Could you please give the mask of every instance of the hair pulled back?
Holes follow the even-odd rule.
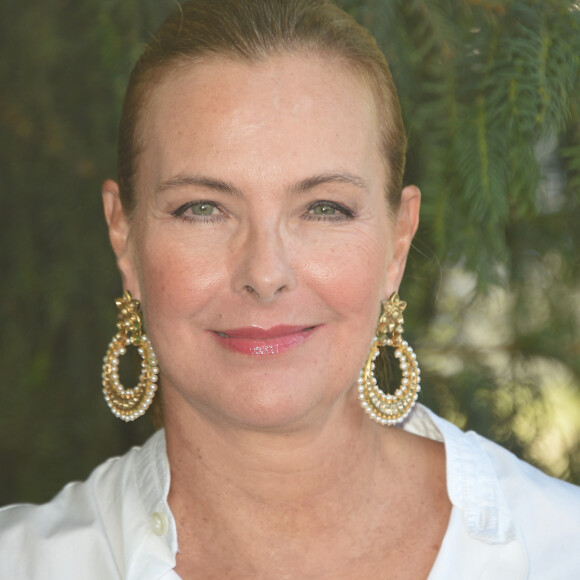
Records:
[[[397,95],[386,60],[371,34],[346,13],[329,0],[188,0],[169,16],[151,40],[131,73],[122,111],[118,143],[118,179],[124,211],[129,215],[135,207],[135,185],[139,154],[143,146],[139,125],[150,91],[164,80],[164,76],[183,65],[192,64],[204,58],[221,57],[252,62],[258,62],[273,56],[301,53],[324,55],[342,60],[372,91],[379,117],[381,141],[380,146],[385,162],[387,176],[386,193],[389,202],[394,209],[398,206],[405,162],[406,139]]]

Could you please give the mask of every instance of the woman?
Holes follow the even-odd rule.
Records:
[[[404,304],[397,295],[411,241],[417,228],[420,196],[416,187],[401,188],[405,143],[398,102],[385,61],[368,34],[327,0],[196,0],[186,3],[163,24],[132,73],[123,111],[119,143],[119,180],[103,184],[105,215],[126,294],[119,301],[119,331],[104,357],[104,396],[115,414],[128,421],[146,412],[161,379],[164,427],[143,446],[98,467],[86,483],[68,485],[49,505],[5,507],[0,516],[0,565],[6,578],[434,578],[573,578],[580,566],[575,548],[580,540],[580,494],[575,487],[546,477],[487,440],[460,431],[415,403],[420,376],[412,350],[402,338]],[[402,382],[384,396],[374,385],[373,361],[379,349],[394,347],[401,364]],[[118,361],[130,343],[139,347],[144,364],[138,387],[126,390],[118,380]]]

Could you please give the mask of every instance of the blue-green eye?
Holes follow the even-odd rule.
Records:
[[[321,203],[310,209],[312,214],[317,215],[324,216],[335,215],[338,211],[336,207],[327,204]]]
[[[213,214],[216,209],[215,205],[209,203],[204,201],[198,201],[200,202],[195,202],[189,205],[188,209],[193,215],[202,216],[209,216]]]
[[[328,221],[342,221],[350,219],[354,217],[354,213],[346,207],[337,203],[329,201],[318,201],[310,205],[304,217],[309,220]]]
[[[216,203],[210,201],[200,200],[201,201],[190,202],[183,205],[173,212],[171,213],[175,217],[179,217],[187,221],[217,221],[222,219],[223,215]]]

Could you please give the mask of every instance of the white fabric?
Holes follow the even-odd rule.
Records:
[[[134,448],[123,457],[110,459],[95,470],[86,482],[69,484],[50,502],[41,506],[25,505],[8,506],[0,510],[0,578],[24,580],[179,580],[174,571],[177,540],[176,526],[168,505],[169,471],[163,431],[159,431],[141,448]],[[580,580],[580,488],[548,477],[495,444],[473,433],[465,433],[419,405],[402,428],[414,433],[445,442],[448,492],[453,505],[450,522],[429,580],[520,580]]]

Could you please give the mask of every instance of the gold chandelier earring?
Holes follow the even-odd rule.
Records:
[[[358,380],[359,399],[364,410],[372,419],[383,425],[393,425],[401,423],[408,416],[416,402],[420,388],[420,373],[415,354],[412,349],[402,337],[404,320],[402,313],[407,306],[406,302],[400,300],[396,291],[388,301],[381,302],[382,310],[378,323],[376,335],[373,339],[370,352]],[[395,349],[394,356],[398,359],[402,377],[401,383],[393,394],[384,393],[378,386],[374,374],[375,360],[379,354],[379,347],[390,346]]]
[[[119,310],[117,326],[118,332],[113,338],[104,357],[102,379],[104,397],[108,405],[115,416],[125,421],[132,421],[145,413],[151,404],[156,393],[159,370],[158,363],[151,344],[144,332],[140,312],[140,305],[138,300],[133,299],[129,291],[125,291],[122,297],[115,300]],[[121,383],[119,377],[119,358],[126,353],[126,347],[131,345],[136,347],[141,359],[141,371],[137,385],[132,388],[125,388]]]

